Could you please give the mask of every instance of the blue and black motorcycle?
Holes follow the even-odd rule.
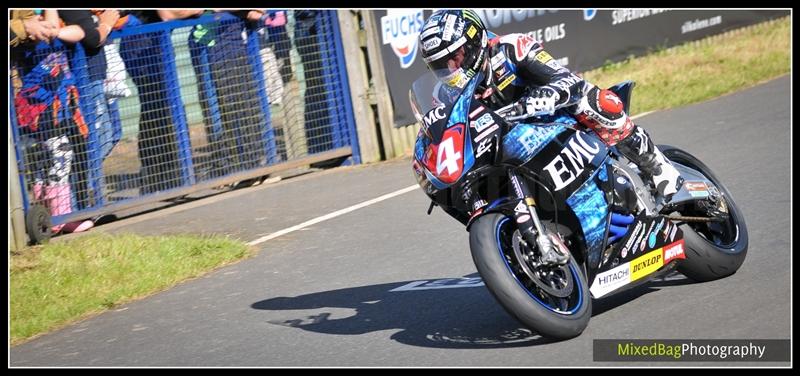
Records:
[[[484,75],[477,75],[459,93],[444,90],[430,71],[412,84],[410,103],[421,126],[415,145],[413,166],[417,181],[432,202],[428,214],[436,205],[465,225],[470,235],[470,248],[475,265],[489,291],[512,316],[542,336],[559,339],[576,337],[588,326],[593,299],[610,296],[671,272],[674,268],[693,280],[706,281],[733,275],[745,259],[749,240],[743,216],[728,190],[704,163],[677,147],[658,145],[685,179],[681,188],[668,202],[657,197],[650,179],[642,179],[636,166],[589,131],[578,129],[576,120],[564,111],[547,116],[526,115],[516,104],[493,111],[474,94]],[[610,88],[623,99],[627,111],[633,84],[630,80]]]

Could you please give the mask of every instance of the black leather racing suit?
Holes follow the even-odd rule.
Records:
[[[495,110],[530,96],[550,95],[554,91],[558,97],[555,103],[555,109],[562,108],[575,116],[579,123],[594,131],[607,145],[613,146],[635,164],[648,176],[652,177],[655,186],[662,195],[673,195],[683,183],[679,173],[655,146],[645,130],[635,125],[624,111],[624,105],[618,96],[609,90],[592,85],[562,66],[544,50],[542,44],[525,34],[511,34],[499,36],[489,32],[489,73],[481,88],[483,100]]]

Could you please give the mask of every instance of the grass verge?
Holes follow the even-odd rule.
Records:
[[[601,87],[607,87],[625,80],[632,80],[637,83],[632,97],[631,114],[677,107],[710,99],[729,93],[744,89],[789,73],[791,69],[791,20],[785,17],[732,31],[675,47],[658,51],[648,55],[608,65],[582,74],[586,80]]]
[[[18,344],[32,337],[121,304],[165,289],[187,279],[199,276],[217,268],[253,254],[252,250],[244,243],[221,236],[142,236],[130,234],[114,235],[99,233],[61,242],[27,248],[23,253],[10,255],[10,331],[12,344]]]

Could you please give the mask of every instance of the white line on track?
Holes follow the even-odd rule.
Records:
[[[634,120],[653,113],[657,111],[649,111],[631,117],[632,120]]]
[[[248,245],[256,245],[278,237],[304,228],[348,213],[365,207],[406,193],[420,188],[417,184],[389,193],[367,201],[339,210],[307,221],[294,226],[283,229],[249,242]]]

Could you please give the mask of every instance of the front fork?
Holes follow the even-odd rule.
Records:
[[[555,239],[551,239],[549,233],[542,224],[535,209],[536,203],[524,179],[513,170],[509,170],[508,175],[516,197],[520,201],[514,210],[514,216],[523,239],[529,245],[537,244],[537,248],[540,252],[540,259],[543,264],[556,264],[563,265],[567,263],[569,259],[569,253],[562,244],[553,244]]]
[[[538,261],[533,261],[534,265],[540,264],[549,265],[565,265],[569,260],[570,253],[563,241],[556,235],[549,233],[542,224],[537,214],[535,201],[524,179],[513,170],[508,170],[507,174],[514,191],[514,197],[518,203],[513,210],[513,215],[522,236],[522,241],[533,250],[539,250]],[[470,209],[470,221],[482,213],[487,204],[479,195],[474,193],[469,184],[465,184],[461,197]]]

